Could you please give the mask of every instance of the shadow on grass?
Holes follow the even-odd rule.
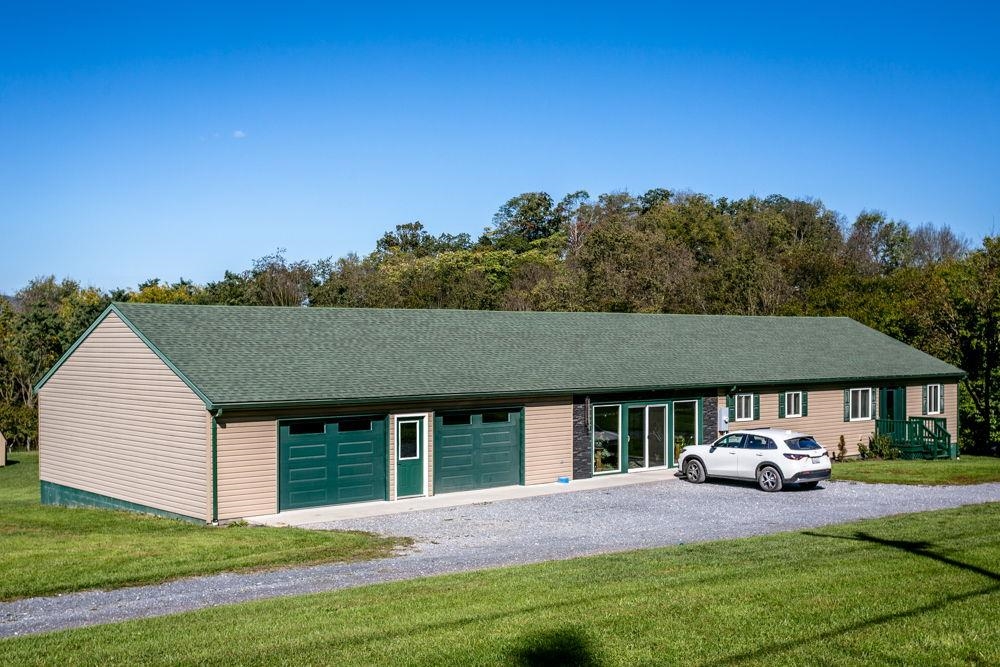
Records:
[[[866,619],[833,628],[827,628],[813,636],[800,636],[790,640],[772,643],[754,650],[711,661],[704,664],[721,665],[735,664],[750,660],[772,657],[777,653],[796,648],[813,641],[820,642],[830,637],[849,633],[940,610],[952,604],[982,596],[990,595],[1000,591],[1000,583],[995,584],[979,590],[943,597],[939,601],[907,610]],[[835,535],[803,530],[804,535],[816,537],[871,543],[923,557],[988,578],[995,583],[1000,581],[1000,574],[990,570],[956,560],[931,551],[932,543],[924,541],[890,540],[859,531],[852,536]]]
[[[21,461],[16,459],[12,459],[8,458],[7,460],[6,458],[6,463],[4,467],[9,467],[13,466],[18,465],[22,462]]]
[[[525,667],[560,666],[598,667],[603,663],[597,656],[588,637],[576,629],[570,628],[543,632],[525,637],[521,646],[513,651],[513,664]]]
[[[1000,582],[1000,574],[935,553],[931,550],[933,544],[926,541],[891,540],[877,537],[865,532],[856,532],[853,537],[826,534],[808,531],[802,533],[810,536],[872,543],[906,552],[911,554],[928,558],[947,565],[968,571],[988,578],[994,581]]]

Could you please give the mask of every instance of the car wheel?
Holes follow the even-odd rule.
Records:
[[[811,482],[803,482],[799,484],[799,488],[806,490],[815,489],[819,483],[816,481]]]
[[[781,474],[775,467],[769,465],[759,468],[757,475],[757,481],[760,488],[767,492],[773,492],[780,491],[783,485]]]
[[[706,477],[702,462],[696,459],[692,459],[685,464],[685,475],[687,480],[692,483],[697,484],[704,482]]]

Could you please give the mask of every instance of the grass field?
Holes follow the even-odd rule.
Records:
[[[832,476],[833,480],[848,480],[872,483],[886,483],[920,485],[963,485],[993,482],[1000,482],[1000,458],[984,456],[964,456],[956,460],[894,460],[890,461],[860,460],[833,464]]]
[[[370,559],[388,555],[406,542],[357,532],[320,532],[289,528],[219,527],[201,526],[173,520],[116,511],[64,508],[39,505],[37,454],[14,453],[9,464],[0,470],[0,600],[102,587],[117,587],[162,581],[183,576],[299,564]]]
[[[176,616],[0,641],[0,664],[128,665],[133,664],[537,665],[728,664],[819,665],[895,664],[972,665],[1000,664],[1000,518],[1000,503],[874,520],[802,532],[643,551],[409,581],[331,593],[215,608]]]

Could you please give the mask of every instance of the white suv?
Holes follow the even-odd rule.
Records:
[[[830,479],[831,461],[825,449],[810,435],[772,428],[762,428],[731,432],[709,445],[694,445],[683,448],[679,461],[680,475],[693,483],[700,483],[709,477],[755,480],[763,491],[780,491],[785,484],[797,484],[802,488],[814,488],[820,480]]]

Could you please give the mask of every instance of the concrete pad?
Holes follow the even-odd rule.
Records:
[[[596,476],[589,479],[572,480],[568,483],[554,483],[525,486],[512,486],[444,494],[427,497],[406,498],[394,501],[380,501],[284,511],[276,514],[247,517],[248,524],[271,526],[299,526],[348,519],[357,519],[507,500],[650,483],[676,479],[677,468],[651,470]]]

